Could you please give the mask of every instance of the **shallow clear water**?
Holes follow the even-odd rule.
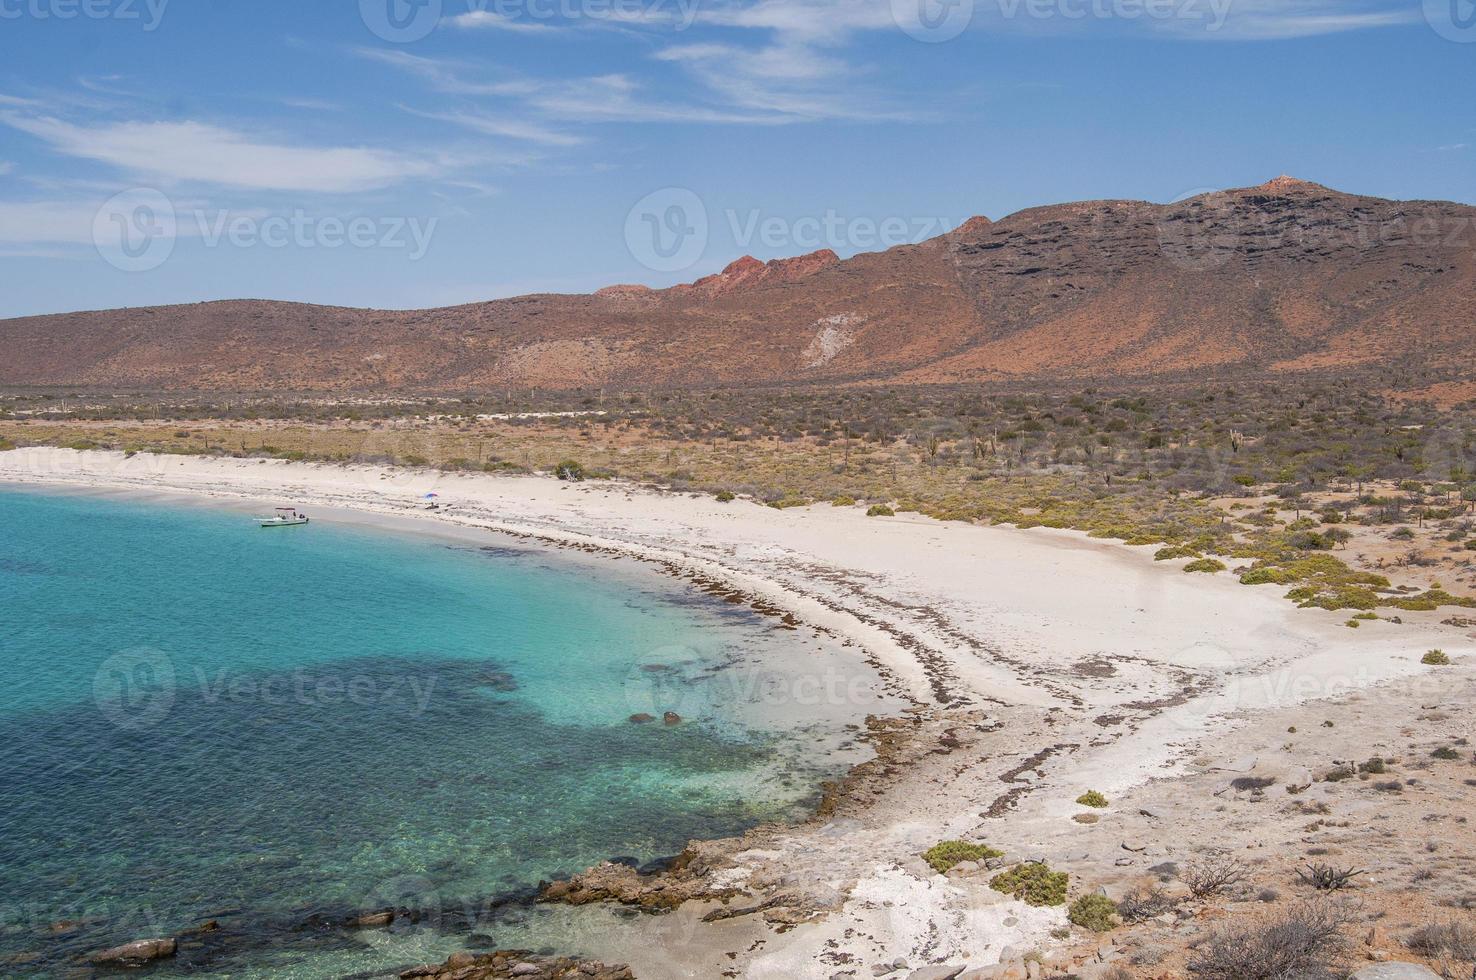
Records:
[[[319,976],[382,971],[498,940],[499,920],[486,909],[549,878],[616,855],[642,862],[678,852],[688,838],[730,835],[763,820],[795,816],[813,801],[820,781],[858,760],[846,726],[877,706],[865,670],[836,648],[734,604],[695,594],[630,563],[424,537],[319,521],[305,528],[258,529],[240,511],[0,490],[0,975],[45,974],[112,943],[177,932],[216,917],[224,928],[190,941],[164,973]],[[339,926],[348,914],[390,905],[422,910],[414,927],[346,934]],[[682,725],[632,725],[630,714],[680,712]]]

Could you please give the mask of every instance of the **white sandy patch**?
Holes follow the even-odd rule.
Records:
[[[1436,625],[1447,613],[1403,614],[1404,625],[1369,621],[1356,631],[1342,625],[1348,614],[1296,609],[1277,587],[1244,587],[1229,574],[1184,574],[1179,562],[1153,562],[1151,548],[1132,548],[1070,532],[943,523],[915,515],[868,519],[861,508],[823,505],[785,510],[613,483],[276,461],[141,455],[34,448],[0,453],[0,481],[121,490],[180,492],[228,500],[346,508],[366,514],[404,516],[610,548],[724,580],[852,643],[889,670],[915,699],[956,714],[964,748],[928,757],[916,774],[898,772],[895,791],[882,794],[857,820],[807,832],[745,854],[725,881],[801,891],[835,912],[785,932],[766,931],[761,914],[706,927],[674,915],[635,930],[691,928],[694,951],[678,966],[674,950],[648,943],[628,955],[642,977],[710,976],[713,965],[755,978],[831,976],[816,957],[845,952],[866,968],[902,955],[915,967],[934,959],[985,965],[1001,946],[1040,937],[1061,914],[998,900],[982,878],[956,881],[931,874],[916,856],[933,841],[962,835],[1025,853],[1058,835],[1080,792],[1091,787],[1113,796],[1186,769],[1189,757],[1213,748],[1249,716],[1418,674],[1423,651],[1439,645],[1456,658],[1476,651],[1461,632]],[[442,510],[427,512],[422,496],[438,492]]]

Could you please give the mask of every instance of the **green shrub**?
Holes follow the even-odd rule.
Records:
[[[1003,852],[982,844],[975,844],[959,840],[941,841],[922,854],[924,860],[938,873],[943,874],[959,863],[966,861],[982,861],[1003,856]]]
[[[585,480],[585,471],[583,466],[577,461],[566,459],[557,464],[553,473],[561,480],[577,482]]]
[[[1184,558],[1193,558],[1197,559],[1201,557],[1199,552],[1189,547],[1180,545],[1162,547],[1154,555],[1155,561],[1170,560]]]
[[[16,444],[12,441],[4,437],[0,437],[0,451],[8,451],[16,449]]]
[[[856,500],[852,497],[845,495],[835,496],[831,501],[833,507],[844,507],[856,505]]]
[[[889,517],[894,516],[894,512],[892,508],[883,504],[874,504],[867,509],[867,517]]]
[[[1460,759],[1460,753],[1454,748],[1448,746],[1444,746],[1435,750],[1431,754],[1432,758],[1443,761],[1454,761]]]
[[[1117,905],[1102,894],[1088,894],[1076,899],[1071,905],[1068,911],[1068,918],[1070,922],[1094,932],[1105,932],[1114,928],[1119,922]]]
[[[1102,794],[1095,790],[1091,790],[1078,797],[1075,802],[1080,805],[1096,808],[1106,808],[1109,804],[1108,799]]]
[[[1429,665],[1438,665],[1442,666],[1451,664],[1449,656],[1443,650],[1437,649],[1432,649],[1425,654],[1422,658],[1422,664]]]
[[[1183,570],[1187,573],[1213,573],[1223,571],[1228,567],[1222,562],[1213,558],[1201,558],[1186,565]]]
[[[1355,629],[1359,628],[1361,624],[1358,620],[1354,619],[1350,619],[1345,622],[1346,627]]]
[[[1065,903],[1070,876],[1064,872],[1054,872],[1044,863],[1033,862],[1019,865],[997,875],[991,880],[990,885],[994,890],[1010,895],[1036,907],[1059,906]]]
[[[730,502],[735,499],[735,495],[730,491],[724,490],[719,492],[715,495],[715,499],[719,502]]]

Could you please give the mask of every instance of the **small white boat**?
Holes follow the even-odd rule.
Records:
[[[304,514],[291,507],[279,507],[273,516],[265,516],[257,518],[259,526],[264,528],[300,525],[309,524],[309,518]]]

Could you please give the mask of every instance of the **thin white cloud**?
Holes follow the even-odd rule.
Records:
[[[98,207],[96,202],[89,204],[71,201],[11,202],[0,201],[0,244],[91,244],[93,226]]]
[[[5,160],[0,160],[0,175],[5,175],[14,171],[15,165],[13,162]]]
[[[470,98],[495,97],[502,108],[514,103],[522,112],[555,122],[600,122],[619,123],[660,122],[770,124],[793,121],[767,112],[746,112],[681,102],[661,102],[644,96],[644,87],[625,74],[610,74],[592,77],[545,80],[510,76],[501,80],[477,81],[470,79],[479,66],[461,61],[436,59],[397,51],[358,49],[357,54],[423,78],[436,91]]]
[[[1218,11],[1207,0],[1204,15],[1173,17],[1150,23],[1161,32],[1180,39],[1244,41],[1267,41],[1290,40],[1366,30],[1404,26],[1421,22],[1422,16],[1417,8],[1381,0],[1215,0],[1220,6]]]
[[[281,104],[287,107],[309,111],[330,112],[337,112],[342,110],[342,105],[330,101],[318,99],[295,97],[281,99]]]
[[[401,105],[401,109],[419,117],[451,123],[481,134],[554,146],[576,146],[586,141],[582,137],[521,120],[468,111],[454,111],[442,112],[424,111]]]
[[[520,21],[483,9],[474,9],[466,13],[448,18],[445,22],[458,29],[467,30],[494,30],[515,33],[553,33],[554,29],[550,25]]]
[[[190,181],[223,186],[263,190],[342,193],[381,189],[410,179],[436,176],[445,168],[432,159],[365,147],[313,147],[261,141],[237,131],[199,122],[130,122],[83,126],[48,117],[0,111],[0,122],[36,137],[64,155],[103,162],[133,173],[167,181]]]

